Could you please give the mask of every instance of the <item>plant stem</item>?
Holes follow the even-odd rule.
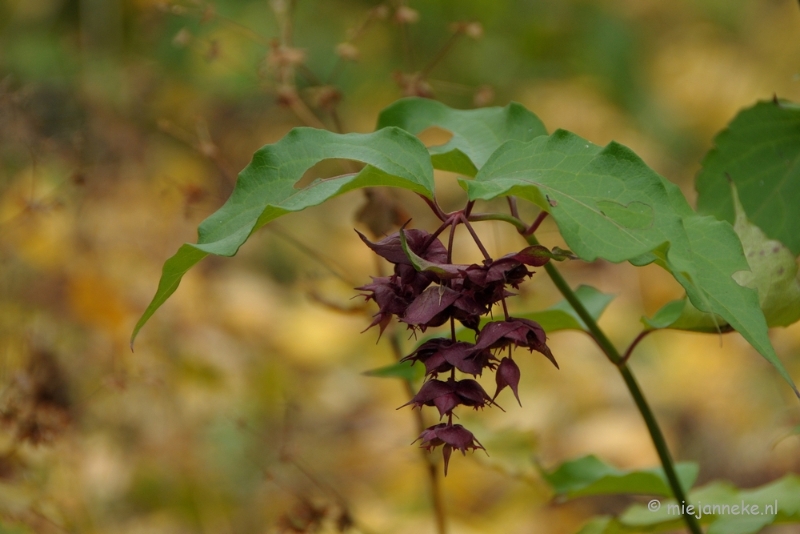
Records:
[[[467,219],[472,222],[479,221],[497,220],[506,222],[515,226],[520,233],[527,231],[528,227],[523,221],[513,216],[497,213],[481,214],[471,214]]]
[[[536,219],[526,231],[523,235],[526,236],[531,235],[538,229],[542,222],[549,214],[549,212],[542,210]]]
[[[617,366],[632,397],[645,422],[673,494],[677,501],[689,505],[689,501],[680,483],[674,468],[674,463],[663,434],[654,415],[643,394],[632,372],[627,366],[617,350],[588,311],[579,300],[555,266],[550,262],[545,265],[546,271],[558,289],[584,322],[592,336],[611,362]],[[684,512],[684,520],[691,534],[704,534],[696,518],[692,514]],[[529,244],[534,245],[540,244],[533,235],[525,237]]]
[[[625,365],[632,354],[635,348],[643,338],[656,330],[649,329],[647,330],[643,330],[631,343],[625,353],[620,360],[620,364]]]
[[[466,217],[462,217],[461,221],[465,226],[468,230],[476,244],[480,250],[486,260],[491,260],[491,257],[474,230],[468,221]]]

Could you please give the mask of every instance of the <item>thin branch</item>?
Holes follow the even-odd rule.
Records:
[[[359,285],[353,281],[348,279],[344,274],[345,270],[340,267],[335,261],[315,250],[287,232],[278,224],[274,222],[265,227],[277,236],[283,239],[318,262],[325,269],[338,279],[351,286]]]
[[[641,332],[632,342],[629,346],[625,353],[622,357],[618,365],[625,365],[631,356],[633,351],[638,344],[649,334],[655,331],[654,329],[649,329]]]
[[[474,200],[470,201],[469,200],[464,210],[464,216],[468,219],[475,204]]]
[[[457,225],[457,221],[452,221],[450,225],[451,227],[448,241],[447,252],[447,263],[452,263],[452,252],[454,239],[455,231]]]
[[[518,210],[517,201],[516,197],[512,196],[507,196],[506,198],[509,205],[510,212],[513,217],[520,219]]]
[[[461,221],[466,227],[470,233],[472,235],[473,239],[483,255],[485,259],[490,260],[492,259],[488,252],[485,248],[474,230],[466,217],[462,217]]]
[[[523,236],[528,236],[533,234],[539,227],[543,221],[549,214],[549,212],[542,210],[535,220],[531,225],[523,234]]]
[[[433,199],[427,197],[421,194],[418,194],[426,203],[431,209],[438,218],[443,221],[447,220],[448,217],[441,208],[436,201],[435,198]]]
[[[421,75],[424,79],[447,54],[462,35],[462,32],[454,32],[437,53],[421,71]]]
[[[528,230],[528,225],[518,218],[517,217],[498,213],[489,213],[487,214],[471,214],[468,218],[470,222],[496,220],[506,222],[515,226],[521,234]]]

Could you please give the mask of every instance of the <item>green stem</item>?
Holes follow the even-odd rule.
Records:
[[[485,214],[471,214],[468,218],[469,221],[481,221],[496,220],[506,222],[515,226],[520,233],[527,231],[528,227],[524,222],[514,216],[498,213],[489,213]]]
[[[665,474],[673,494],[677,501],[686,504],[688,509],[689,501],[680,483],[675,470],[674,463],[663,434],[654,415],[643,394],[633,374],[617,350],[588,311],[577,297],[555,266],[551,263],[546,263],[545,268],[552,281],[565,298],[584,322],[590,333],[610,361],[617,366],[632,397],[645,422],[661,462]],[[689,513],[684,513],[684,520],[691,534],[704,534],[695,516]],[[540,244],[533,235],[525,237],[529,244],[534,245]]]

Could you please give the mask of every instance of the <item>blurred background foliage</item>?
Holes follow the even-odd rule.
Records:
[[[132,354],[127,337],[155,290],[162,262],[184,241],[194,241],[196,225],[223,202],[254,150],[300,125],[370,132],[379,110],[404,94],[427,94],[459,108],[519,101],[539,115],[550,129],[567,128],[601,145],[613,139],[629,146],[694,200],[692,179],[713,139],[739,109],[763,98],[800,99],[800,10],[795,0],[540,0],[371,2],[364,0],[237,0],[164,2],[152,0],[1,0],[0,5],[0,404],[0,532],[231,533],[266,532],[434,532],[426,461],[410,443],[418,433],[410,410],[394,410],[408,399],[402,381],[362,376],[395,360],[386,337],[376,345],[376,331],[359,335],[375,311],[352,296],[380,267],[352,230],[371,214],[390,213],[398,201],[419,228],[433,223],[416,198],[384,191],[365,211],[363,193],[352,193],[266,228],[232,260],[209,258],[185,278],[180,289],[144,329]],[[564,332],[549,341],[562,370],[538,358],[522,359],[521,409],[506,397],[506,408],[463,417],[490,453],[455,458],[442,484],[451,532],[574,532],[591,514],[621,511],[632,499],[614,496],[556,503],[536,470],[590,452],[623,469],[658,464],[646,430],[615,371],[586,336]],[[700,483],[718,478],[753,487],[800,468],[800,448],[791,394],[777,375],[741,338],[663,332],[646,338],[631,360],[680,460],[700,461]],[[567,278],[617,295],[601,323],[623,348],[640,331],[639,317],[682,295],[676,283],[656,268],[598,263],[565,265]],[[559,299],[548,281],[536,275],[513,304],[516,309],[542,309]],[[773,342],[796,381],[800,374],[800,327],[774,331]],[[521,248],[522,240],[502,226],[484,223],[479,229],[494,255]],[[444,207],[456,208],[465,200],[452,175],[442,174],[436,181]],[[455,261],[474,261],[477,253],[461,235]],[[555,227],[546,222],[540,233],[545,244],[560,244]],[[335,161],[312,168],[314,177],[341,173]],[[405,352],[414,344],[401,335]]]

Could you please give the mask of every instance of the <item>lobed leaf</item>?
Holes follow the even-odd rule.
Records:
[[[738,285],[731,275],[749,268],[742,251],[742,245],[731,226],[712,217],[694,214],[677,188],[655,173],[630,150],[614,142],[602,149],[574,134],[560,130],[549,136],[541,136],[529,142],[509,141],[500,147],[472,181],[463,182],[471,200],[490,199],[504,195],[515,195],[533,202],[551,214],[570,249],[586,262],[601,258],[614,262],[630,261],[637,265],[655,262],[666,269],[683,285],[692,304],[700,311],[718,315],[743,335],[756,350],[773,365],[800,397],[791,377],[780,362],[768,338],[766,321],[759,307],[757,294],[752,290]]]
[[[220,209],[200,224],[197,244],[185,244],[165,263],[155,296],[135,326],[131,339],[131,344],[143,325],[177,288],[184,274],[207,255],[233,256],[254,231],[281,215],[317,205],[337,195],[362,187],[385,186],[401,187],[429,197],[433,195],[433,170],[427,150],[417,138],[397,128],[386,128],[370,134],[339,134],[311,128],[296,128],[276,143],[262,147],[255,153],[251,162],[240,174],[232,195]],[[321,160],[339,158],[354,160],[368,164],[360,172],[335,178],[318,180],[300,190],[293,186],[307,170]]]
[[[433,165],[437,169],[454,172],[473,177],[499,146],[509,140],[528,141],[536,137],[547,134],[546,128],[536,115],[517,103],[512,103],[502,108],[494,107],[466,110],[453,109],[435,100],[420,98],[406,98],[397,101],[382,111],[378,119],[377,129],[395,126],[415,135],[431,127],[438,127],[449,131],[454,135],[446,144],[429,148]]]

